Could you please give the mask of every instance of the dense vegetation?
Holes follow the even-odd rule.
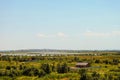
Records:
[[[112,52],[105,52],[101,54],[97,53],[99,52],[94,52],[94,54],[78,54],[64,55],[44,56],[1,56],[0,59],[0,80],[120,80],[120,55],[117,51],[116,53]],[[90,63],[90,67],[84,68],[76,68],[75,66],[77,62],[86,62]]]

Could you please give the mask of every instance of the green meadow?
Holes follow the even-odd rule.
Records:
[[[0,59],[0,80],[120,80],[120,56],[119,52],[99,52],[93,52],[95,53],[85,54],[77,54],[65,55],[45,56],[1,56]],[[81,62],[82,63],[86,62],[90,64],[90,66],[88,67],[76,67],[76,64]]]

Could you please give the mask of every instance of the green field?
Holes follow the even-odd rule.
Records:
[[[0,59],[0,80],[120,80],[120,54],[117,52],[98,52],[91,54],[92,52],[89,54],[75,54],[67,55],[45,56],[1,56]],[[90,64],[90,66],[88,67],[79,68],[75,67],[77,62],[86,62]],[[73,66],[74,68],[74,69],[72,68]]]

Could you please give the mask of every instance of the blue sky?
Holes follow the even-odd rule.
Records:
[[[110,49],[120,49],[120,4],[120,0],[0,0],[0,50],[21,49],[41,49],[45,48],[54,49],[83,49],[92,50],[99,49],[97,50]]]

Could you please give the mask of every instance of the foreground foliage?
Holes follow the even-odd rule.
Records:
[[[51,56],[1,56],[0,59],[0,80],[120,80],[120,55],[118,54],[112,53],[108,53],[108,52],[103,54],[97,55],[92,54],[86,55],[88,54],[80,55],[74,55],[76,54],[71,55]],[[90,63],[90,67],[86,68],[76,68],[75,65],[78,62],[86,62]]]

